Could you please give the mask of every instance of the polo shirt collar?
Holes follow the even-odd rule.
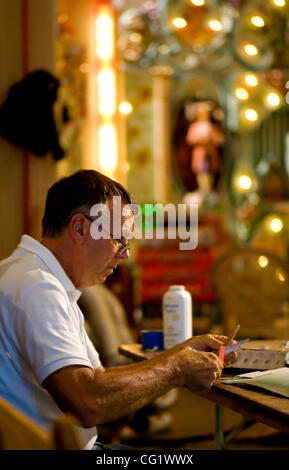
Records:
[[[51,273],[59,280],[65,289],[71,296],[76,302],[82,293],[76,288],[72,282],[65,272],[63,268],[51,251],[35,239],[28,235],[23,235],[20,242],[18,246],[26,250],[39,256],[46,265]]]

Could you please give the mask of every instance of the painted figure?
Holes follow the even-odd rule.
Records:
[[[212,190],[214,174],[220,172],[220,154],[219,147],[223,145],[224,139],[223,134],[217,125],[212,122],[211,117],[212,105],[208,102],[201,102],[196,104],[196,119],[189,126],[186,138],[187,143],[192,146],[191,161],[191,166],[192,172],[196,174],[199,190],[207,192]]]

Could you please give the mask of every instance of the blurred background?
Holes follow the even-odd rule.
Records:
[[[289,337],[289,290],[288,281],[289,233],[289,0],[0,0],[0,218],[1,222],[0,245],[1,259],[11,254],[23,232],[41,239],[41,220],[47,190],[58,178],[84,168],[94,168],[123,183],[142,207],[144,228],[151,238],[143,240],[132,240],[130,261],[119,266],[105,286],[120,302],[130,336],[116,337],[113,363],[121,361],[117,355],[117,343],[138,340],[141,328],[162,328],[161,299],[170,284],[182,284],[191,292],[193,300],[193,329],[195,334],[226,332],[237,318],[245,328],[246,320],[252,338]],[[163,216],[169,229],[165,211],[157,203],[175,205],[178,215],[178,204],[198,204],[198,244],[195,250],[179,251],[179,239],[170,239],[166,230],[164,240],[156,240],[157,215]],[[92,321],[89,326],[98,346],[102,340],[103,354],[108,346]],[[178,219],[179,226],[191,227],[189,215]]]

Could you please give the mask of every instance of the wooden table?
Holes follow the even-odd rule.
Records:
[[[270,426],[283,432],[289,434],[289,399],[274,394],[256,387],[241,385],[231,385],[222,383],[222,378],[228,378],[228,375],[236,375],[236,370],[228,368],[225,373],[213,386],[209,392],[194,392],[207,399],[216,403],[216,436],[218,449],[224,448],[223,442],[222,409],[221,407],[224,406],[240,413],[246,417]],[[161,352],[149,352],[143,351],[140,344],[131,344],[127,345],[122,345],[118,348],[120,353],[136,361],[153,358]]]

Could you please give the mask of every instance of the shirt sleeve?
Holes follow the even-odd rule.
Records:
[[[88,356],[86,345],[85,336],[81,330],[77,313],[73,311],[66,294],[55,284],[47,280],[43,280],[35,286],[28,290],[22,299],[21,305],[16,314],[16,322],[15,329],[21,354],[28,363],[40,384],[50,375],[58,369],[71,365],[82,365],[95,368]]]

